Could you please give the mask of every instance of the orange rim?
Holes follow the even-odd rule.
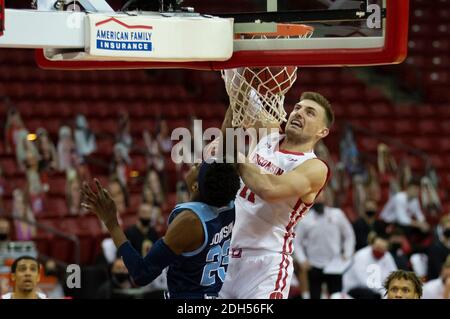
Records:
[[[306,36],[313,32],[314,28],[310,26],[301,24],[277,24],[277,31],[275,32],[241,32],[236,34],[238,37],[242,35],[251,36],[255,35],[278,36]]]

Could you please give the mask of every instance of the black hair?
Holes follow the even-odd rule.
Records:
[[[421,178],[419,176],[413,175],[409,180],[407,184],[408,188],[410,186],[416,186],[420,187],[421,185]]]
[[[390,237],[390,235],[383,231],[381,232],[375,233],[373,239],[374,242],[376,238],[382,239],[388,241]]]
[[[127,208],[129,208],[129,193],[127,188],[126,185],[122,184],[122,183],[118,177],[117,174],[111,174],[110,177],[110,179],[108,183],[108,188],[110,184],[117,183],[119,186],[122,193],[124,197],[124,201],[126,209]]]
[[[357,288],[353,288],[348,291],[348,295],[354,299],[381,299],[381,295],[377,292],[376,292],[369,288],[361,287],[355,287]]]
[[[240,179],[235,165],[226,163],[221,163],[213,162],[209,167],[205,175],[204,184],[204,191],[202,195],[202,201],[209,205],[219,207],[227,205],[230,201],[235,199],[236,194],[240,187]]]
[[[39,271],[40,265],[37,259],[31,256],[25,255],[16,259],[11,266],[11,273],[14,274],[16,273],[17,266],[20,261],[25,260],[30,260],[35,261],[38,267],[38,271]]]
[[[423,289],[422,288],[423,284],[416,274],[414,272],[402,270],[398,270],[390,273],[390,274],[386,279],[384,283],[384,287],[386,291],[385,294],[386,296],[388,292],[391,282],[396,279],[403,279],[412,282],[414,286],[415,290],[415,292],[418,294],[419,300],[422,296]]]

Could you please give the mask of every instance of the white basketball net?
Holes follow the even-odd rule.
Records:
[[[230,106],[233,112],[233,118],[232,125],[235,127],[248,127],[252,125],[257,121],[266,122],[276,122],[280,123],[286,120],[286,113],[284,109],[284,103],[285,95],[296,80],[297,67],[292,73],[287,72],[286,68],[278,69],[274,75],[270,67],[266,67],[259,69],[246,68],[231,69],[222,71],[222,76],[225,82],[226,89],[230,99]],[[266,74],[264,82],[257,76],[260,74]],[[281,78],[285,80],[277,82]]]
[[[222,70],[222,77],[224,80],[227,93],[228,93],[233,114],[232,126],[237,127],[242,127],[246,128],[253,125],[259,120],[263,123],[272,122],[281,123],[286,121],[286,113],[284,109],[284,103],[285,95],[296,81],[297,75],[297,67],[264,67],[260,68],[244,67],[234,69]],[[306,38],[311,37],[312,31],[301,35],[295,36],[295,38]],[[269,38],[263,35],[253,36],[250,38]],[[283,37],[279,36],[275,38],[294,38],[292,37]]]

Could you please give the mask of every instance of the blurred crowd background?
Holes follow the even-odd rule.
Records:
[[[179,127],[193,128],[193,120],[201,119],[203,128],[220,127],[229,101],[219,73],[187,70],[68,71],[44,71],[35,66],[33,50],[1,49],[0,54],[0,245],[0,293],[10,292],[9,271],[12,260],[23,254],[35,255],[43,264],[40,288],[53,298],[94,298],[120,297],[133,298],[159,298],[165,286],[164,276],[152,285],[139,289],[134,287],[104,228],[93,215],[80,207],[80,185],[95,176],[106,186],[116,202],[122,225],[135,248],[144,254],[165,231],[167,216],[176,203],[186,201],[188,197],[183,178],[189,165],[175,165],[170,156],[174,142],[171,138],[172,129]],[[402,65],[371,68],[325,68],[301,69],[296,83],[286,97],[286,108],[289,113],[302,91],[318,91],[331,101],[337,120],[330,136],[314,150],[332,169],[331,179],[317,205],[298,225],[304,229],[297,230],[296,279],[291,290],[292,297],[347,297],[370,296],[370,291],[347,292],[368,282],[367,264],[377,264],[381,269],[380,282],[394,269],[412,270],[426,283],[432,283],[441,293],[450,287],[450,275],[445,262],[450,250],[450,96],[448,90],[450,79],[449,0],[433,1],[411,0],[409,58]],[[82,271],[82,289],[66,289],[67,264],[80,264]],[[6,7],[28,7],[30,1],[6,1]],[[226,10],[226,4],[217,2],[215,11]],[[241,4],[250,10],[254,2],[246,1]],[[324,237],[323,229],[328,229],[330,236]],[[335,261],[336,254],[343,256],[341,261]],[[336,266],[334,270],[324,269],[331,264]],[[120,8],[121,1],[110,1]]]

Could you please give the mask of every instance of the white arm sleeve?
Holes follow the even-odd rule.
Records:
[[[345,258],[349,259],[354,254],[355,242],[355,236],[353,228],[342,210],[339,210],[339,218],[338,223],[341,234],[343,241],[342,248],[343,246],[343,254]]]
[[[383,208],[381,213],[380,216],[380,217],[384,222],[389,223],[396,221],[395,220],[395,210],[394,197],[390,198]]]
[[[419,200],[416,198],[410,203],[409,208],[415,217],[417,221],[422,222],[424,222],[425,221],[425,217],[420,206]]]

